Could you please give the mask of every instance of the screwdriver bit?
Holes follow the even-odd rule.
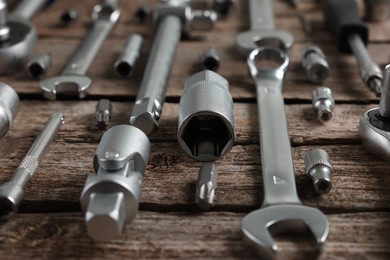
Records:
[[[112,106],[109,99],[100,99],[97,104],[96,109],[96,114],[95,114],[98,126],[98,128],[103,129],[105,129],[108,124],[110,119],[111,119],[112,110]]]
[[[215,191],[217,186],[217,182],[218,174],[217,169],[215,163],[204,163],[201,168],[200,168],[196,185],[196,194],[195,201],[199,208],[207,210],[214,203]]]

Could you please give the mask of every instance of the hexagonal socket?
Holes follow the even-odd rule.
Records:
[[[187,154],[196,159],[202,161],[213,161],[223,156],[232,148],[235,138],[233,102],[232,98],[229,92],[229,86],[227,80],[214,72],[206,70],[195,74],[188,79],[185,84],[185,90],[180,100],[179,123],[177,138],[181,147]]]

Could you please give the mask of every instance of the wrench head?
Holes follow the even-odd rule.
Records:
[[[292,35],[286,32],[280,31],[265,31],[251,31],[243,32],[237,35],[235,41],[236,48],[238,52],[246,57],[250,54],[251,51],[260,47],[273,46],[278,48],[287,52],[288,49],[291,48],[294,42],[294,39]]]
[[[314,237],[318,248],[320,251],[322,245],[325,241],[329,232],[329,224],[325,215],[317,209],[303,205],[291,204],[279,204],[265,207],[254,211],[245,216],[241,223],[241,232],[242,230],[244,244],[250,248],[255,254],[266,259],[270,259],[275,258],[278,247],[272,238],[271,233],[275,235],[278,234],[290,232],[302,234]]]
[[[18,71],[22,69],[32,56],[35,51],[37,42],[37,34],[35,29],[33,25],[29,22],[14,18],[15,17],[10,17],[8,23],[9,28],[10,26],[10,38],[7,42],[0,43],[0,74],[5,75],[13,73]]]
[[[41,81],[41,90],[44,97],[51,100],[55,100],[59,94],[63,94],[76,95],[81,99],[87,96],[87,89],[91,86],[92,80],[86,76],[74,75],[62,75],[60,76],[52,77],[45,80]]]

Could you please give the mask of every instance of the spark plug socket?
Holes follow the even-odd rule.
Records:
[[[177,136],[179,144],[186,154],[200,161],[214,161],[223,156],[230,151],[234,143],[235,135],[233,100],[229,92],[229,86],[227,80],[213,71],[205,70],[191,76],[185,83],[185,89],[180,101],[178,128],[178,132]]]

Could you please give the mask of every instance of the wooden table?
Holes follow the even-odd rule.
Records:
[[[11,85],[19,94],[22,101],[12,129],[1,142],[0,157],[1,169],[0,182],[6,181],[20,162],[50,114],[55,111],[63,111],[67,120],[34,177],[25,189],[25,198],[18,214],[0,226],[0,259],[19,259],[98,258],[102,259],[153,258],[197,258],[249,258],[254,257],[241,245],[240,222],[247,213],[260,207],[263,195],[254,83],[248,75],[245,59],[235,51],[234,40],[237,33],[248,29],[247,1],[239,1],[229,17],[218,22],[215,31],[200,34],[196,39],[182,41],[178,49],[170,80],[159,132],[151,137],[152,148],[150,161],[145,175],[139,212],[134,222],[126,227],[122,236],[108,243],[94,243],[87,234],[83,215],[80,210],[79,199],[88,174],[93,172],[92,159],[103,132],[97,129],[94,113],[97,99],[108,98],[113,102],[113,116],[110,127],[120,124],[127,124],[148,57],[153,37],[152,22],[140,26],[132,22],[132,13],[143,1],[153,8],[158,0],[138,1],[120,1],[123,16],[87,73],[94,80],[89,96],[83,100],[71,99],[47,102],[40,94],[39,81],[29,79],[25,73],[0,77],[0,81]],[[296,42],[290,53],[291,61],[283,92],[293,155],[298,193],[304,204],[318,208],[326,214],[330,223],[330,233],[319,259],[389,259],[390,253],[390,169],[388,164],[367,152],[361,145],[358,129],[359,115],[369,108],[378,106],[378,100],[361,81],[354,57],[338,53],[334,37],[326,31],[319,1],[302,0],[298,10],[291,8],[284,0],[276,0],[274,5],[277,29],[288,31],[294,35]],[[176,139],[178,104],[185,80],[200,69],[199,58],[210,45],[220,50],[222,64],[219,73],[229,81],[231,93],[234,99],[237,140],[231,152],[218,161],[219,174],[215,205],[208,212],[200,211],[194,203],[195,183],[200,163],[186,156],[179,147]],[[47,76],[58,75],[90,26],[90,10],[97,1],[82,0],[59,1],[33,19],[39,34],[38,53],[49,52],[53,53],[53,65]],[[325,85],[333,90],[336,106],[333,119],[324,125],[316,120],[311,105],[311,91],[319,85],[309,83],[301,66],[301,56],[304,49],[313,44],[320,46],[327,56],[331,67],[331,74]],[[335,171],[331,193],[317,197],[305,172],[303,160],[305,153],[314,148],[322,148],[329,152]],[[121,78],[113,71],[113,64],[128,35],[137,32],[146,38],[141,59],[132,78]],[[382,67],[389,62],[390,21],[368,24],[371,30],[369,52]],[[317,256],[310,242],[299,236],[277,236],[281,259],[311,259]],[[81,16],[77,23],[67,28],[58,27],[58,18],[63,8],[79,7]],[[304,14],[314,29],[311,36],[305,35],[297,13]]]

